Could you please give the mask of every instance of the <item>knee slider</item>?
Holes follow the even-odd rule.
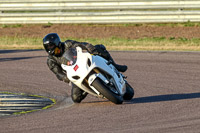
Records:
[[[71,95],[72,100],[76,103],[80,103],[82,99],[80,98],[81,97],[74,94]]]

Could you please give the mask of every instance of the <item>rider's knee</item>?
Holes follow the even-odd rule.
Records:
[[[78,87],[76,85],[72,84],[72,89],[71,96],[72,100],[76,103],[80,103],[87,95],[87,93],[82,90]]]
[[[71,97],[73,101],[73,102],[78,103],[80,103],[82,101],[81,97],[74,94],[72,94]]]

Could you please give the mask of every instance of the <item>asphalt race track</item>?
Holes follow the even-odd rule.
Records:
[[[127,64],[129,68],[125,74],[128,78],[129,83],[135,88],[135,97],[131,101],[127,101],[120,105],[116,105],[104,99],[100,99],[89,95],[81,104],[73,104],[70,97],[70,86],[58,80],[53,73],[49,71],[46,62],[46,58],[47,54],[42,50],[26,50],[22,51],[18,50],[0,50],[0,92],[8,92],[32,94],[44,96],[56,99],[57,101],[56,105],[48,109],[25,114],[0,117],[0,133],[76,133],[80,132],[103,133],[124,133],[130,132],[139,133],[200,133],[200,52],[111,52],[111,54],[118,64]]]

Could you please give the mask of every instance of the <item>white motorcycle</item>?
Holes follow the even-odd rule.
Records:
[[[112,102],[116,104],[122,104],[124,100],[130,100],[133,98],[134,94],[134,90],[128,83],[125,79],[126,77],[119,72],[112,64],[112,63],[97,55],[93,55],[83,50],[79,47],[75,47],[77,48],[71,48],[67,51],[64,53],[65,63],[61,65],[64,70],[66,71],[68,79],[74,84],[79,87],[79,88],[92,95],[97,96],[102,98],[106,98]]]

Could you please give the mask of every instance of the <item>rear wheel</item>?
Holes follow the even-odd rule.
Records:
[[[103,81],[98,78],[94,80],[92,84],[92,86],[104,96],[109,100],[114,103],[117,104],[122,104],[123,102],[123,97],[117,94],[110,90],[109,86],[104,83]]]
[[[126,92],[123,97],[125,101],[126,100],[131,100],[133,98],[134,94],[134,90],[126,81]]]

